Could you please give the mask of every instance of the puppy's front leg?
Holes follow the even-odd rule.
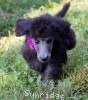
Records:
[[[44,73],[43,74],[44,81],[43,82],[44,86],[46,87],[49,82],[50,84],[48,85],[53,85],[51,83],[55,84],[54,85],[54,86],[58,84],[58,78],[59,80],[61,73],[62,75],[62,65],[61,64],[57,64],[56,66],[56,62],[55,64],[48,64],[48,65]]]
[[[48,83],[48,78],[47,74],[43,73],[43,77],[42,88],[44,91],[47,91],[48,87],[47,89]]]

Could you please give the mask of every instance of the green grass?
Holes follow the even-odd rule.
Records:
[[[14,3],[16,0],[13,2],[12,6],[8,6],[8,9],[5,11],[5,5],[0,6],[2,8],[2,12],[3,11],[7,13],[6,18],[5,15],[4,16],[0,22],[2,26],[0,26],[0,32],[5,32],[2,34],[8,34],[9,32],[9,37],[4,37],[0,39],[0,100],[42,100],[37,97],[32,97],[33,95],[30,96],[29,94],[35,93],[36,94],[44,93],[45,95],[43,96],[44,100],[45,100],[45,97],[49,96],[49,100],[61,100],[61,96],[65,98],[65,100],[71,100],[70,96],[71,97],[73,97],[73,100],[87,100],[88,98],[88,5],[87,0],[81,0],[77,1],[73,0],[70,8],[64,19],[68,20],[72,24],[72,28],[74,29],[76,33],[77,43],[76,48],[68,52],[68,61],[67,65],[64,65],[63,70],[64,68],[64,73],[61,80],[59,80],[59,83],[57,88],[55,88],[53,92],[49,91],[48,92],[42,91],[41,86],[41,76],[39,75],[29,68],[27,64],[23,58],[21,54],[20,49],[25,37],[21,37],[19,38],[14,35],[10,35],[15,33],[11,32],[12,29],[15,23],[14,23],[17,18],[24,17],[33,17],[38,16],[45,13],[49,13],[53,15],[59,11],[64,3],[66,2],[64,1],[60,3],[62,4],[59,4],[54,2],[50,3],[52,4],[42,3],[43,0],[39,3],[40,2],[35,3],[36,7],[31,6],[33,4],[34,6],[34,3],[31,3],[30,6],[31,9],[29,9],[27,0],[21,0],[27,3],[23,4],[23,2],[22,2],[16,5]],[[6,20],[10,20],[11,24],[7,23],[9,21],[6,21]],[[53,95],[54,92],[54,98],[52,97],[51,99],[51,94]],[[9,14],[13,17],[8,18]],[[2,1],[4,2],[0,1],[2,3],[7,1],[5,0]],[[4,18],[5,17],[5,22],[3,24]],[[5,26],[5,23],[10,25]],[[16,9],[12,8],[16,6]],[[33,0],[31,0],[31,2],[35,1]],[[17,1],[21,2],[19,0]],[[0,15],[1,16],[2,16],[2,14]],[[8,0],[10,1],[12,0]],[[19,7],[19,11],[18,9]],[[15,17],[16,15],[16,19]],[[12,20],[13,18],[13,22]],[[11,25],[12,23],[12,27]]]
[[[0,0],[0,36],[2,36],[7,35],[8,37],[8,33],[10,30],[12,34],[13,32],[14,24],[18,18],[21,18],[25,13],[30,12],[32,11],[30,10],[32,10],[39,7],[39,6],[44,5],[48,5],[49,3],[49,1],[47,0],[20,0],[22,1],[18,0]],[[59,0],[55,0],[53,1],[57,1]],[[48,7],[50,7],[49,5]]]

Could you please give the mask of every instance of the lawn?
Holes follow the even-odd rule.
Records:
[[[14,28],[15,22],[18,18],[22,18],[33,17],[38,16],[45,13],[49,13],[53,15],[57,13],[62,7],[66,1],[67,0],[63,0],[60,2],[56,2],[59,0],[52,0],[52,2],[50,2],[46,0],[22,0],[22,3],[21,0],[0,0],[0,50],[0,100],[62,100],[63,97],[63,100],[88,100],[88,1],[86,0],[72,0],[71,2],[71,6],[69,10],[64,19],[68,20],[72,25],[72,28],[75,30],[77,43],[75,48],[72,50],[68,52],[68,61],[67,65],[63,65],[64,74],[63,74],[61,79],[58,81],[58,85],[53,91],[47,90],[47,92],[42,90],[41,87],[41,76],[39,75],[34,71],[30,69],[25,61],[22,56],[20,51],[21,47],[22,44],[25,38],[24,36],[22,37],[16,37],[14,32]],[[52,84],[50,83],[48,87],[49,89]],[[41,94],[43,99],[39,99]]]

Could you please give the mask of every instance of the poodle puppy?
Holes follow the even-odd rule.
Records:
[[[16,35],[17,36],[21,36],[25,35],[26,37],[25,41],[22,47],[22,54],[24,58],[27,62],[29,66],[33,69],[37,71],[42,75],[44,83],[45,82],[48,80],[53,80],[55,82],[59,79],[61,74],[62,74],[63,70],[62,66],[63,62],[65,65],[67,61],[67,51],[72,49],[74,48],[76,43],[76,39],[74,31],[71,28],[71,24],[67,21],[62,18],[63,17],[64,17],[70,5],[70,3],[66,3],[68,4],[65,4],[61,11],[54,16],[52,16],[49,14],[45,14],[38,17],[32,18],[23,19],[19,19],[16,23],[16,29],[15,27]]]

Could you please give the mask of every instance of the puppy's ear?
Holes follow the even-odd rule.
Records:
[[[16,22],[15,28],[16,36],[19,36],[17,37],[25,35],[30,34],[30,26],[32,19],[30,18],[26,19],[20,19],[17,21]]]
[[[62,38],[62,40],[68,50],[70,50],[74,48],[76,43],[76,39],[75,32],[71,29],[71,25],[68,23],[64,23],[61,28],[61,32],[59,33],[61,38]]]
[[[71,24],[65,20],[61,19],[58,19],[57,23],[56,24],[56,29],[61,38],[66,37],[64,36],[68,36],[66,35],[70,32],[70,28]]]
[[[76,43],[76,36],[74,31],[70,28],[70,30],[67,36],[67,38],[65,42],[66,42],[67,48],[69,50],[73,49],[75,47]]]

